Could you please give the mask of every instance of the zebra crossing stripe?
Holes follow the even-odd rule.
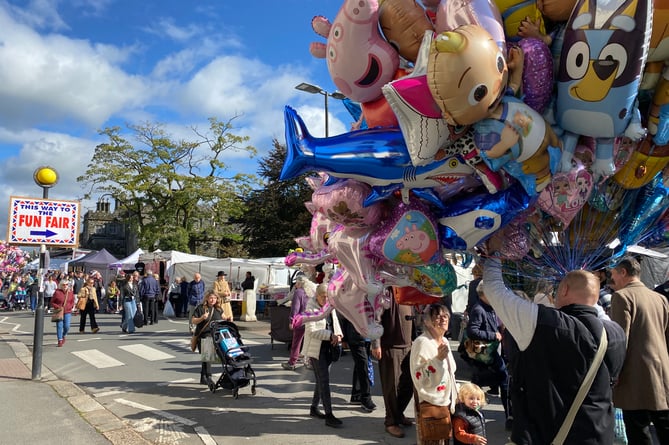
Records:
[[[99,369],[115,367],[124,365],[124,363],[119,361],[108,355],[103,353],[95,349],[91,349],[93,350],[72,351],[72,355],[73,354],[82,360]]]
[[[188,338],[180,338],[176,339],[170,339],[162,340],[161,343],[165,343],[169,345],[173,345],[176,344],[177,346],[190,347],[190,339]]]
[[[118,346],[119,348],[146,360],[149,361],[156,361],[169,359],[174,358],[174,356],[163,352],[157,349],[148,346],[143,344],[133,344],[129,345]]]

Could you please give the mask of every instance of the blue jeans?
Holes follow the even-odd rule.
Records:
[[[65,313],[62,320],[56,322],[57,338],[59,341],[64,339],[64,337],[68,334],[70,327],[71,317],[72,313]]]
[[[30,295],[30,309],[34,312],[37,306],[37,296]]]
[[[133,299],[129,301],[124,301],[123,303],[124,313],[125,317],[121,325],[122,329],[126,330],[129,333],[135,333],[134,318],[137,308],[136,303]]]

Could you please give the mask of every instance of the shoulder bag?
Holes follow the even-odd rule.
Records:
[[[70,292],[64,292],[65,295],[64,300],[61,307],[55,310],[55,311],[52,315],[51,320],[52,322],[56,322],[60,321],[64,319],[64,310],[67,305],[69,297]]]
[[[199,339],[200,335],[206,328],[210,323],[213,317],[213,310],[212,308],[212,312],[207,322],[200,331],[196,334],[192,335],[191,339],[190,340],[190,347],[192,352],[195,352]]]
[[[53,313],[51,317],[51,321],[53,322],[57,322],[63,320],[64,316],[64,307],[63,307],[56,309]]]
[[[420,436],[423,441],[437,441],[449,438],[451,433],[451,419],[449,406],[442,406],[434,405],[423,400],[419,405],[419,414],[418,419],[420,430]]]
[[[133,317],[133,323],[136,328],[142,328],[144,325],[144,315],[142,310],[142,306],[140,302],[136,302],[136,311]]]
[[[88,301],[88,297],[86,296],[80,296],[78,299],[76,306],[77,309],[81,311],[83,311],[87,308],[86,307]]]

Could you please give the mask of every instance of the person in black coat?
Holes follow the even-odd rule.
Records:
[[[469,311],[469,320],[466,329],[467,337],[472,340],[478,340],[499,345],[502,339],[502,335],[500,331],[500,323],[494,309],[490,305],[483,290],[483,281],[477,287],[478,301],[473,304]],[[480,386],[490,386],[489,395],[499,395],[507,415],[508,381],[508,373],[504,360],[495,348],[492,352],[492,363],[486,364],[476,361],[469,361],[473,367],[472,382]]]
[[[182,276],[180,284],[180,296],[176,305],[175,310],[176,317],[181,318],[186,318],[188,315],[188,298],[189,282],[186,276]]]
[[[255,278],[250,271],[246,272],[245,280],[241,283],[241,287],[243,291],[249,290],[253,290],[254,286]]]

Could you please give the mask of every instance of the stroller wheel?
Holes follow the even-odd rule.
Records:
[[[215,393],[216,389],[216,387],[215,383],[211,382],[208,384],[209,390],[212,392],[210,393]]]
[[[256,388],[254,384],[251,389],[251,393],[252,395],[256,395]]]

